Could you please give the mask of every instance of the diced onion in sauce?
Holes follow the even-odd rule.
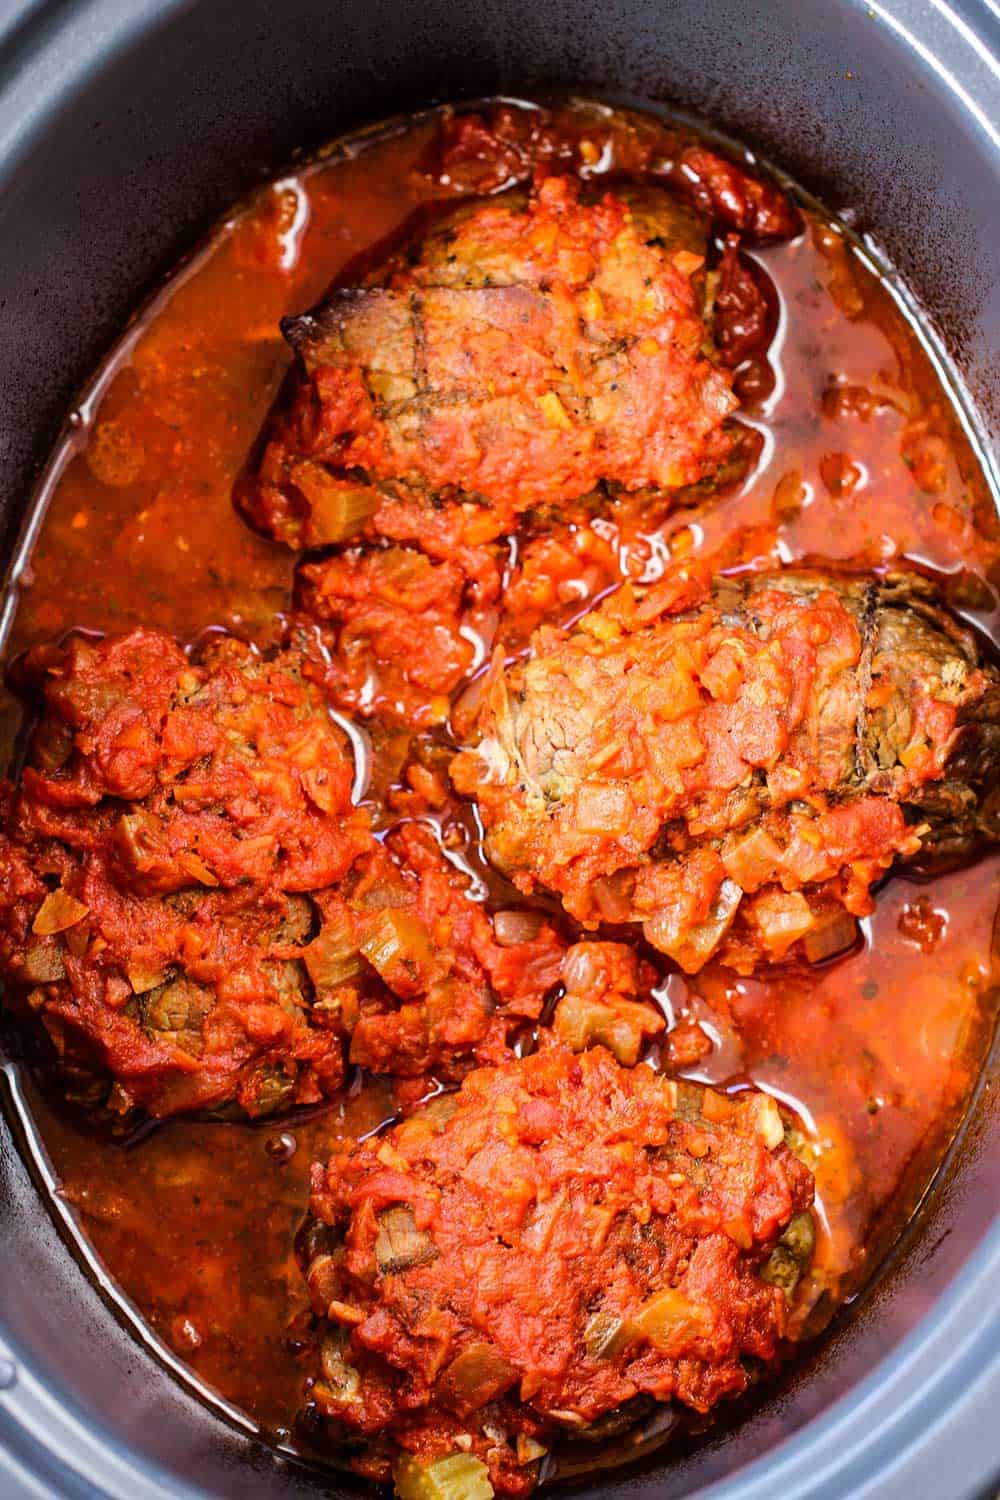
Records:
[[[756,1096],[753,1102],[753,1107],[756,1123],[756,1128],[769,1150],[773,1150],[784,1141],[784,1126],[779,1107],[771,1096],[761,1093]]]
[[[456,1357],[441,1375],[439,1389],[449,1405],[461,1412],[469,1412],[477,1410],[512,1386],[518,1378],[518,1371],[492,1344],[481,1342],[471,1344]]]
[[[563,967],[563,980],[566,991],[575,994],[585,995],[600,983],[600,968],[592,944],[578,943],[569,949]]]
[[[31,930],[38,936],[51,936],[74,926],[89,914],[89,908],[60,888],[46,895],[34,919]]]
[[[518,1462],[523,1465],[529,1464],[543,1457],[548,1451],[546,1447],[533,1438],[524,1433],[518,1433],[516,1440],[516,1450]]]
[[[379,1228],[375,1246],[375,1255],[379,1271],[383,1274],[396,1274],[433,1259],[438,1253],[433,1240],[428,1234],[417,1229],[412,1210],[403,1204],[385,1210],[379,1217]]]
[[[344,1403],[354,1403],[360,1399],[360,1376],[357,1370],[344,1360],[342,1350],[342,1338],[338,1335],[332,1334],[324,1338],[321,1347],[321,1366],[324,1380],[335,1400]]]
[[[458,1453],[425,1464],[409,1454],[402,1454],[395,1464],[393,1477],[396,1493],[400,1500],[492,1500],[494,1492],[485,1463],[471,1455]]]
[[[493,923],[496,940],[502,947],[513,947],[536,940],[543,925],[544,919],[541,912],[515,909],[507,909],[496,912]]]
[[[26,982],[37,985],[59,981],[65,977],[65,969],[60,949],[56,944],[37,943],[28,948],[24,954],[20,974]]]
[[[858,938],[857,919],[844,910],[835,910],[820,916],[811,930],[803,937],[802,944],[806,957],[811,964],[819,963],[852,947]]]
[[[676,1289],[667,1288],[653,1296],[634,1316],[633,1321],[640,1334],[661,1352],[670,1354],[683,1352],[692,1342],[708,1336],[712,1328],[711,1312],[707,1307],[693,1302]]]
[[[788,892],[778,891],[758,897],[752,909],[753,919],[759,929],[762,940],[775,957],[782,957],[794,943],[808,934],[814,926],[814,916],[802,892]]]
[[[679,938],[671,922],[666,923],[656,916],[645,924],[646,934],[652,943],[670,956],[689,974],[701,969],[718,947],[733,921],[743,895],[742,889],[732,879],[725,879],[721,883],[707,921],[686,930]]]
[[[740,839],[722,856],[727,874],[746,892],[754,892],[759,886],[775,878],[775,872],[780,869],[781,852],[776,842],[764,828],[758,827]]]

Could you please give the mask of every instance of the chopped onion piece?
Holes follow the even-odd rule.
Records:
[[[337,1401],[343,1403],[355,1403],[360,1400],[360,1376],[358,1371],[344,1360],[342,1351],[343,1339],[339,1334],[332,1334],[323,1339],[320,1352],[323,1377],[332,1397]]]
[[[600,967],[596,957],[593,944],[576,943],[567,951],[563,966],[563,980],[566,991],[572,994],[585,995],[599,986],[601,975]]]
[[[743,895],[742,888],[729,878],[722,881],[707,919],[702,923],[677,934],[673,918],[667,921],[655,916],[644,924],[645,934],[651,943],[674,959],[686,973],[698,972],[708,961],[719,945],[732,923]]]
[[[825,913],[818,917],[814,926],[802,939],[803,949],[809,962],[815,964],[819,963],[854,946],[858,936],[857,919],[843,909]]]
[[[548,1451],[546,1447],[533,1438],[524,1433],[518,1433],[516,1440],[516,1450],[518,1462],[523,1465],[531,1463],[544,1456]]]
[[[712,1333],[713,1321],[710,1309],[703,1305],[693,1302],[677,1289],[667,1288],[653,1296],[635,1315],[633,1321],[640,1334],[662,1353],[680,1356]]]
[[[55,944],[37,943],[28,948],[23,957],[20,976],[24,981],[36,985],[57,982],[65,978],[65,969],[59,946]]]
[[[775,1100],[769,1095],[762,1093],[755,1097],[753,1104],[757,1131],[764,1141],[769,1150],[773,1150],[784,1141],[784,1125],[779,1108]]]
[[[383,1274],[396,1274],[434,1259],[438,1252],[431,1235],[417,1229],[412,1211],[407,1205],[401,1205],[385,1210],[379,1217],[379,1228],[375,1246],[375,1254],[379,1272]]]
[[[51,936],[74,926],[89,914],[89,908],[60,888],[46,895],[34,919],[31,930],[38,936]]]
[[[544,923],[543,915],[539,912],[520,909],[499,910],[494,916],[493,923],[496,940],[502,947],[513,947],[536,940]]]
[[[516,1383],[519,1371],[492,1344],[480,1342],[471,1344],[454,1359],[441,1376],[439,1389],[449,1405],[462,1415],[479,1409]]]
[[[762,885],[775,879],[781,868],[781,850],[771,835],[761,826],[741,838],[723,853],[723,861],[727,874],[746,892],[754,892]]]
[[[814,925],[814,916],[804,896],[799,892],[767,892],[756,898],[751,908],[751,916],[773,958],[782,958],[795,943],[807,935]]]
[[[492,1500],[494,1493],[486,1465],[472,1455],[457,1453],[425,1463],[404,1452],[396,1462],[393,1476],[396,1493],[400,1500]]]

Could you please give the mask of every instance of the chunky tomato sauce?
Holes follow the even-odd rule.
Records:
[[[457,1093],[439,1096],[387,1132],[314,1168],[307,1273],[313,1306],[323,1332],[319,1375],[309,1392],[316,1419],[375,1440],[358,1467],[405,1490],[408,1464],[463,1455],[465,1466],[504,1494],[523,1495],[537,1482],[534,1466],[565,1433],[623,1429],[656,1402],[678,1401],[699,1414],[748,1387],[755,1361],[773,1361],[789,1331],[789,1303],[813,1237],[811,1174],[786,1143],[781,1110],[772,1098],[752,1091],[736,1099],[616,1063],[604,1045],[576,1053],[547,1039],[526,1059],[472,1074]],[[394,1467],[390,1439],[404,1451]]]
[[[475,716],[490,645],[498,633],[513,661],[537,624],[568,624],[625,579],[649,589],[671,564],[707,560],[736,574],[793,563],[880,568],[906,559],[933,577],[946,603],[997,639],[1000,536],[993,499],[948,393],[890,291],[841,228],[805,207],[800,224],[779,196],[720,173],[717,157],[649,120],[577,105],[554,110],[547,125],[515,111],[504,136],[433,117],[352,142],[274,182],[234,213],[139,317],[74,415],[43,486],[43,521],[20,577],[8,658],[75,627],[117,633],[141,624],[191,641],[212,625],[269,646],[304,600],[320,632],[315,675],[349,715],[358,780],[376,831],[405,842],[426,882],[402,901],[448,908],[448,871],[468,871],[493,920],[478,957],[496,989],[507,983],[520,1031],[505,1027],[495,1047],[529,1047],[548,980],[548,932],[576,941],[555,1023],[571,1038],[576,973],[593,1001],[599,970],[605,1046],[736,1096],[754,1083],[796,1113],[816,1185],[817,1240],[806,1332],[821,1328],[841,1300],[858,1289],[908,1218],[960,1117],[990,1038],[998,855],[924,878],[896,874],[864,905],[851,949],[813,965],[798,951],[779,971],[744,974],[715,962],[686,975],[652,946],[631,962],[562,928],[557,902],[523,895],[485,863],[478,819],[449,784],[450,747]],[[515,531],[484,564],[472,597],[463,595],[453,556],[380,551],[368,577],[330,557],[307,561],[247,527],[231,497],[291,362],[278,319],[312,307],[347,264],[391,241],[415,210],[520,180],[530,156],[571,164],[588,183],[655,160],[693,206],[718,215],[720,350],[740,407],[738,441],[708,490],[689,472],[682,504],[656,516],[633,498],[539,534]],[[308,1293],[293,1247],[308,1196],[309,1169],[426,1093],[428,1074],[447,1084],[455,1037],[413,1057],[401,1080],[372,1079],[387,1032],[375,1006],[345,1095],[314,1111],[256,1125],[172,1120],[125,1141],[105,1139],[32,1084],[33,1106],[65,1200],[127,1301],[202,1384],[272,1434],[285,1439],[309,1368]],[[463,1017],[474,1047],[492,1045],[472,977],[463,969]],[[535,951],[535,983],[519,996],[502,954],[517,942]],[[685,317],[698,266],[674,266]],[[455,980],[449,953],[434,953],[435,979]],[[5,740],[12,745],[21,710],[5,704]],[[642,1024],[651,999],[663,1024]],[[473,676],[457,705],[448,695]],[[392,1047],[406,1051],[403,1021]]]

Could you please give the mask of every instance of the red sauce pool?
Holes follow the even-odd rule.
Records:
[[[430,118],[353,141],[270,185],[230,217],[134,323],[71,422],[44,484],[44,516],[20,582],[7,656],[74,626],[117,632],[142,621],[188,638],[215,624],[265,643],[288,601],[293,555],[254,536],[232,510],[230,488],[290,361],[277,319],[310,306],[345,262],[390,234],[435,189],[411,170],[435,125]],[[709,968],[695,979],[665,974],[661,999],[672,1022],[699,1026],[715,1045],[689,1075],[734,1087],[753,1081],[796,1107],[813,1142],[823,1228],[818,1261],[830,1294],[823,1311],[861,1286],[915,1207],[959,1121],[989,1044],[1000,854],[922,884],[899,876],[885,886],[857,951],[828,965],[745,980]],[[624,570],[651,575],[671,558],[726,548],[726,565],[848,558],[872,566],[905,557],[938,572],[954,605],[996,635],[1000,540],[994,501],[949,395],[889,288],[844,233],[809,210],[801,237],[754,253],[772,278],[780,303],[773,392],[743,413],[763,434],[762,457],[742,489],[696,511],[678,510],[657,533],[604,531]],[[125,1299],[204,1384],[270,1432],[288,1430],[302,1390],[293,1329],[307,1302],[291,1246],[305,1206],[308,1166],[338,1139],[372,1129],[391,1112],[383,1084],[361,1080],[343,1102],[310,1119],[253,1126],[179,1121],[150,1130],[128,1145],[99,1139],[31,1087],[32,1108],[62,1196]],[[603,142],[598,166],[612,169],[627,129],[601,109],[573,106],[561,118]],[[400,746],[375,738],[374,786],[391,781]],[[7,701],[2,724],[9,747],[18,721],[18,707]]]

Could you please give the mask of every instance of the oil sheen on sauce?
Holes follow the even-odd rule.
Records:
[[[265,188],[225,223],[134,324],[71,423],[44,485],[45,518],[19,582],[8,656],[73,627],[117,632],[142,621],[188,638],[219,625],[264,644],[275,635],[288,600],[293,555],[254,536],[232,510],[230,488],[290,361],[277,320],[311,305],[346,261],[390,235],[435,189],[412,170],[435,126],[432,117],[350,142]],[[665,973],[658,994],[678,1040],[698,1027],[713,1048],[681,1071],[724,1087],[762,1086],[797,1110],[812,1144],[821,1215],[818,1323],[863,1283],[920,1198],[960,1117],[990,1040],[999,855],[924,882],[899,876],[887,883],[853,953],[829,964],[743,979],[711,968],[692,979]],[[753,252],[778,291],[779,322],[770,357],[774,378],[746,398],[741,416],[761,434],[761,457],[742,488],[698,510],[678,510],[657,533],[601,531],[620,573],[651,580],[670,560],[725,549],[726,566],[827,559],[876,566],[904,557],[934,571],[953,605],[997,640],[1000,542],[993,499],[943,386],[892,294],[841,230],[811,212],[795,241]],[[308,1304],[292,1252],[312,1160],[327,1156],[334,1141],[373,1129],[392,1112],[386,1087],[357,1077],[342,1102],[306,1119],[247,1125],[184,1121],[146,1130],[130,1143],[100,1139],[28,1081],[32,1109],[63,1198],[126,1300],[200,1380],[270,1434],[285,1438],[302,1391],[295,1332]],[[598,106],[563,106],[563,119],[601,140],[593,173],[614,168],[623,125]],[[565,581],[574,610],[613,580],[581,550],[581,577]],[[375,736],[370,785],[390,785],[401,749]],[[9,748],[19,711],[8,701],[1,726]],[[647,1061],[666,1063],[663,1045]]]

